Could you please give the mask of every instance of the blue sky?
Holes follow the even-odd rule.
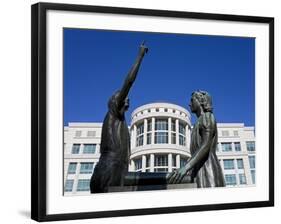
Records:
[[[136,80],[129,94],[130,102],[130,107],[126,115],[127,122],[130,123],[130,114],[136,107],[149,103],[162,101],[177,104],[189,110],[188,104],[192,92],[198,89],[208,91],[213,97],[214,114],[218,122],[239,122],[251,126],[255,125],[255,38],[173,34],[113,31],[77,29],[64,29],[64,126],[69,122],[102,122],[107,111],[107,103],[109,98],[116,90],[120,89],[127,74],[136,58],[141,41],[145,40],[149,50],[143,61]],[[193,115],[192,122],[196,121]]]

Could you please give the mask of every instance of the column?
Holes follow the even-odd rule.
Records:
[[[145,172],[146,168],[146,156],[144,155],[142,155],[142,172]]]
[[[180,167],[180,155],[177,155],[176,158],[176,168],[179,169]]]
[[[147,119],[144,119],[144,128],[143,141],[143,145],[147,145]]]
[[[155,135],[155,119],[156,118],[152,117],[152,131],[151,140],[151,144],[154,144],[156,142],[154,141]]]
[[[190,145],[190,132],[188,123],[185,127],[186,134],[185,139],[186,137],[186,146],[189,151]]]
[[[179,145],[179,121],[180,120],[176,119],[176,145]]]
[[[154,154],[150,154],[150,172],[154,172]]]
[[[170,152],[168,155],[168,172],[172,172],[172,155]]]
[[[133,130],[132,143],[132,147],[130,148],[135,148],[136,146],[136,138],[137,128],[135,124],[133,126]]]
[[[171,132],[171,122],[172,120],[170,116],[168,119],[168,144],[171,144],[172,141],[171,140],[172,137]]]
[[[247,184],[253,184],[252,179],[250,168],[249,160],[248,156],[243,156],[242,160],[243,158],[244,170]]]
[[[131,159],[131,162],[129,166],[129,172],[135,171],[136,170],[135,167],[135,163],[133,159]]]

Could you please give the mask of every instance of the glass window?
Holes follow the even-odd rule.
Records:
[[[141,146],[143,145],[143,141],[144,135],[143,137],[144,129],[144,123],[142,123],[138,125],[137,128],[137,135],[136,142],[136,146]]]
[[[181,145],[185,146],[186,145],[185,136],[179,135],[179,145]]]
[[[72,149],[72,154],[79,154],[80,148],[80,144],[73,144]]]
[[[78,180],[77,191],[89,191],[90,189],[90,180],[88,179],[80,179]]]
[[[241,146],[240,142],[234,142],[235,150],[236,151],[241,151]]]
[[[249,156],[249,158],[250,168],[253,169],[255,168],[255,156]]]
[[[87,162],[85,163],[81,163],[80,170],[80,174],[91,174],[93,170],[93,165],[95,164],[91,162]]]
[[[176,130],[176,123],[175,119],[172,119],[171,124],[171,130],[175,132]]]
[[[148,132],[152,130],[152,121],[150,118],[147,122],[147,130]]]
[[[137,135],[143,134],[144,132],[144,124],[142,123],[138,125],[137,128]]]
[[[168,168],[155,168],[154,171],[157,172],[168,172]]]
[[[180,158],[180,168],[185,166],[187,162],[187,158]]]
[[[151,144],[151,133],[147,133],[147,144]]]
[[[173,133],[172,131],[171,136],[171,142],[172,144],[176,144],[176,133]]]
[[[222,151],[225,152],[232,151],[232,144],[230,143],[221,143]]]
[[[146,168],[150,167],[150,155],[146,155]]]
[[[155,132],[155,144],[167,144],[168,142],[168,132]]]
[[[185,135],[186,131],[185,129],[185,125],[183,123],[179,123],[179,132],[180,134]]]
[[[176,154],[172,154],[172,166],[175,167],[176,167]]]
[[[168,120],[166,119],[156,119],[155,124],[155,130],[168,130]]]
[[[68,174],[75,174],[76,172],[77,163],[69,163],[68,170]]]
[[[246,179],[245,174],[239,174],[239,181],[241,185],[244,184],[246,184]]]
[[[65,190],[63,191],[67,192],[71,192],[73,188],[73,186],[74,180],[66,180],[65,185]]]
[[[142,160],[143,159],[139,158],[134,160],[135,164],[135,169],[138,170],[142,169]]]
[[[249,152],[254,151],[255,151],[255,142],[253,141],[248,141],[250,142],[246,142],[247,151],[251,151]]]
[[[94,144],[84,144],[83,154],[94,154],[96,150],[96,145]]]
[[[222,136],[224,137],[228,137],[229,135],[229,131],[225,130],[222,131]]]
[[[240,169],[244,169],[243,159],[237,159],[237,168]]]
[[[155,166],[168,166],[168,155],[155,155]]]
[[[87,133],[87,137],[95,137],[96,133],[95,131],[88,131]]]
[[[252,183],[255,184],[255,170],[251,170]]]
[[[143,135],[139,135],[141,136],[138,136],[136,140],[137,142],[137,146],[142,146],[143,144]]]
[[[233,135],[236,137],[240,136],[239,135],[237,130],[235,130],[234,132],[233,130]]]
[[[224,165],[224,169],[227,169],[225,170],[230,169],[234,169],[234,159],[226,159],[224,160],[223,161]]]
[[[236,185],[237,184],[236,181],[236,175],[234,174],[226,174],[225,177],[226,185]]]
[[[82,131],[76,131],[75,133],[75,137],[81,137],[82,133]]]

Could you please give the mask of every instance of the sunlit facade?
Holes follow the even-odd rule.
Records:
[[[154,103],[144,105],[135,109],[131,116],[130,130],[131,138],[131,152],[129,168],[129,172],[170,172],[184,166],[190,156],[190,136],[192,128],[190,118],[190,113],[184,108],[174,104],[166,103]],[[85,195],[90,194],[89,187],[90,179],[95,166],[99,160],[100,152],[99,150],[100,146],[102,123],[70,123],[64,129],[64,195]],[[254,127],[245,127],[243,123],[218,123],[218,138],[217,155],[224,173],[227,186],[247,186],[255,184],[255,142]]]

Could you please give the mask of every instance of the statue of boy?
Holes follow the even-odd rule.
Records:
[[[109,99],[108,106],[108,111],[103,121],[101,141],[101,147],[100,151],[101,155],[98,163],[95,168],[91,178],[90,187],[91,193],[97,193],[108,192],[108,186],[123,186],[124,176],[128,171],[128,167],[130,151],[130,137],[125,118],[125,111],[127,111],[129,107],[129,103],[128,94],[135,80],[141,63],[144,56],[148,51],[148,48],[143,43],[140,47],[138,56],[134,64],[128,74],[122,88],[118,91]]]

